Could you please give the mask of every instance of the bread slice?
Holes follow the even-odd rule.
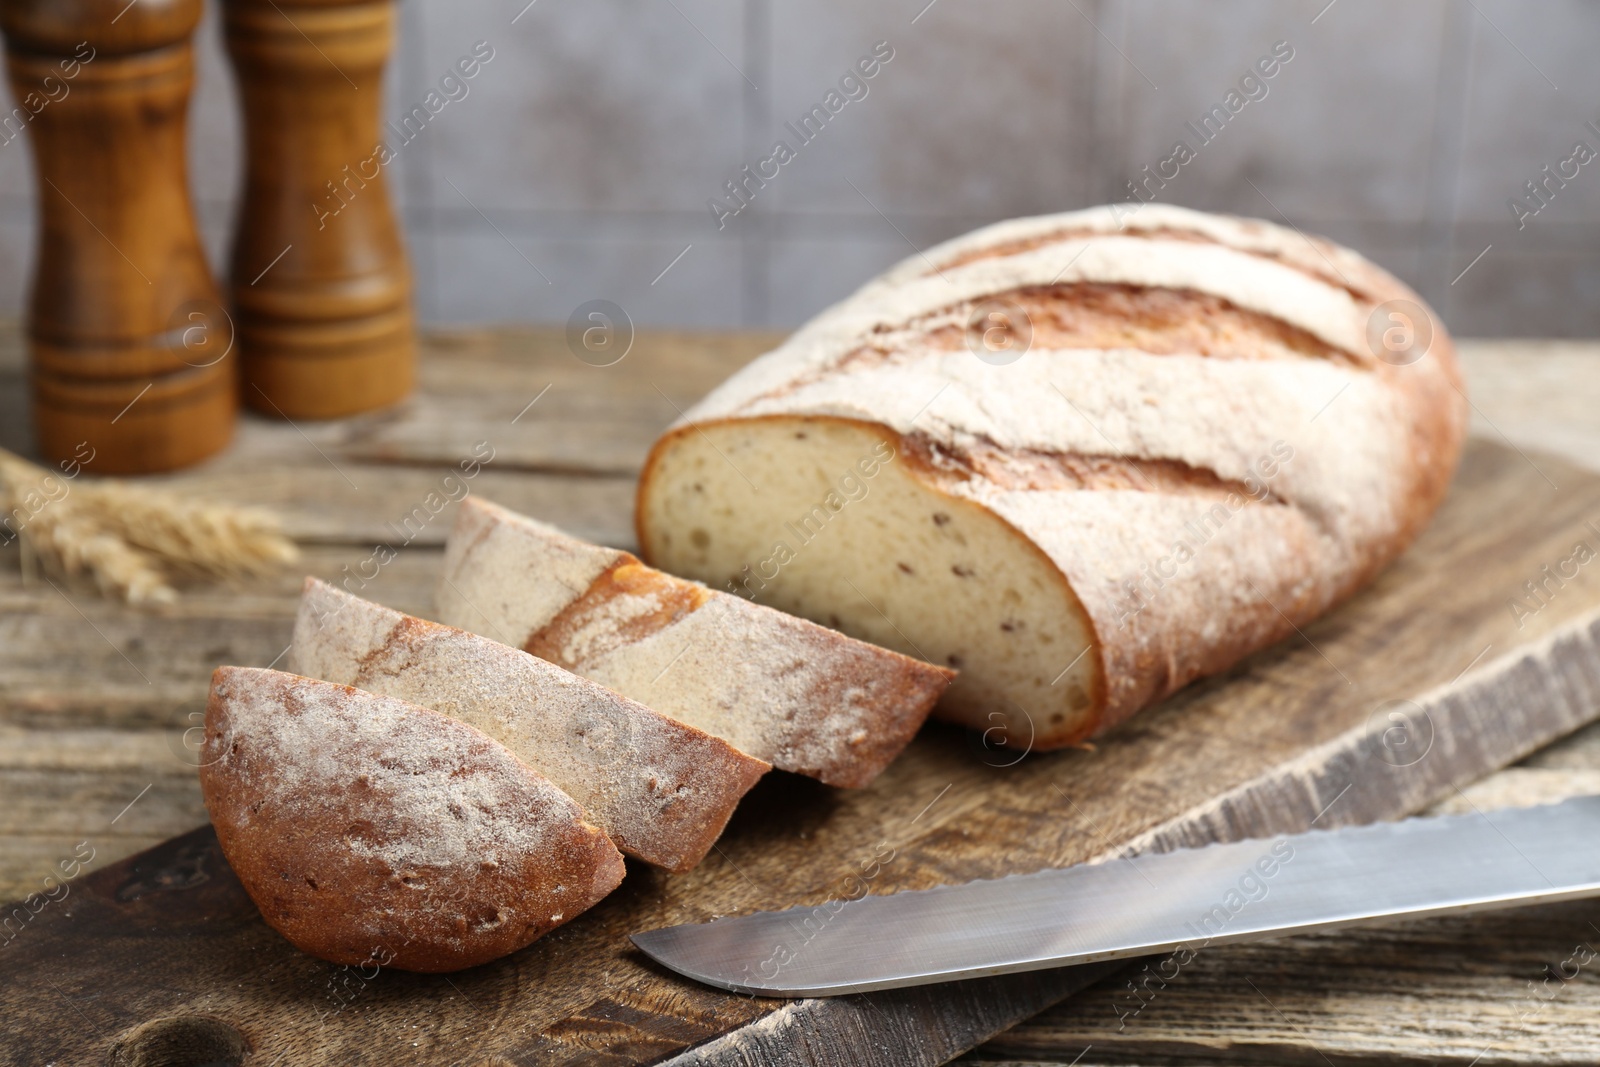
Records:
[[[533,653],[730,742],[734,747],[783,769],[812,776],[833,785],[858,787],[867,785],[910,742],[954,672],[842,636],[826,628],[649,568],[626,552],[582,542],[553,528],[474,497],[464,500],[448,542],[436,606],[441,619]]]
[[[915,256],[824,313],[712,392],[656,443],[641,475],[636,516],[641,553],[650,563],[962,671],[935,714],[985,730],[990,739],[1045,749],[1073,743],[1301,628],[1363,585],[1415,538],[1442,499],[1461,451],[1468,413],[1449,336],[1413,291],[1352,251],[1272,225],[1147,204],[1004,222]]]
[[[214,672],[206,713],[201,786],[223,853],[267,922],[306,953],[337,963],[439,973],[473,966],[515,951],[592,906],[619,884],[626,870],[621,856],[602,831],[588,824],[572,800],[496,742],[466,725],[408,702],[272,670],[223,667]]]
[[[308,577],[305,584],[291,648],[291,668],[300,673],[406,700],[461,720],[498,741],[572,797],[623,852],[672,871],[690,870],[708,853],[743,795],[770,766],[720,740],[529,654],[475,634],[405,615]]]

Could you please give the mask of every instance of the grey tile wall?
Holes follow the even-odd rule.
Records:
[[[612,298],[644,325],[792,327],[888,265],[932,243],[997,218],[1080,207],[1128,195],[1127,184],[1185,140],[1197,154],[1157,195],[1164,201],[1271,218],[1354,245],[1413,283],[1462,335],[1600,336],[1600,160],[1584,167],[1520,226],[1506,203],[1583,141],[1600,151],[1600,85],[1600,7],[1580,0],[1294,0],[488,0],[401,0],[401,40],[390,70],[386,109],[398,117],[481,39],[495,50],[465,99],[451,102],[391,168],[411,246],[421,315],[432,322],[560,321],[586,299]],[[240,170],[236,103],[212,7],[199,35],[199,86],[191,118],[191,177],[209,249],[223,264]],[[33,183],[24,139],[0,146],[0,315],[21,309],[33,252]],[[1280,40],[1294,53],[1219,133],[1202,145],[1191,129]],[[848,102],[804,143],[792,130],[880,41],[893,51],[871,79],[847,82]],[[720,228],[708,200],[733,205],[724,184],[770,155],[780,139],[795,152]]]

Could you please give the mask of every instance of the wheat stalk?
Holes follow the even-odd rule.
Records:
[[[216,578],[261,575],[298,558],[297,548],[282,532],[276,517],[265,511],[196,501],[167,490],[141,487],[113,481],[83,484],[0,450],[0,539],[20,536],[31,559],[45,571],[68,576],[89,573],[103,593],[131,602],[170,602],[177,597],[171,578],[186,573]]]

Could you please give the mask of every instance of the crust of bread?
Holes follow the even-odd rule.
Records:
[[[865,787],[909,743],[955,672],[843,636],[824,627],[647,567],[631,554],[578,541],[554,528],[479,499],[464,501],[449,541],[437,600],[440,618],[516,645],[725,740],[742,751],[778,767],[845,787]]]
[[[299,673],[409,701],[462,721],[495,739],[573,798],[623,852],[677,873],[693,868],[713,846],[741,798],[770,767],[721,740],[530,654],[466,631],[416,618],[362,599],[313,578],[306,579],[290,654],[290,667]]]
[[[626,870],[622,858],[603,831],[586,823],[577,804],[498,743],[462,722],[396,699],[272,670],[224,667],[214,673],[206,713],[201,785],[224,855],[266,921],[302,950],[330,962],[439,973],[474,966],[515,951],[592,906],[619,884]]]
[[[1263,222],[1146,205],[1133,215],[1106,208],[998,224],[911,257],[802,328],[783,345],[741,370],[685,415],[653,448],[640,478],[636,521],[643,558],[714,584],[751,561],[693,557],[662,502],[685,487],[662,480],[671,458],[714,448],[728,454],[731,427],[763,427],[781,466],[806,462],[808,447],[791,443],[811,425],[865,426],[892,442],[903,472],[938,494],[978,505],[1046,557],[1068,587],[1059,614],[1081,612],[1091,639],[1083,682],[1093,707],[1027,735],[1039,749],[1073,743],[1289,634],[1364,585],[1415,538],[1442,500],[1460,455],[1468,412],[1451,340],[1430,311],[1431,345],[1414,363],[1388,363],[1368,341],[1389,300],[1425,306],[1406,286],[1352,251]],[[1024,310],[1033,326],[1033,348],[1006,366],[987,364],[966,349],[967,322],[979,304],[997,299]],[[966,682],[978,672],[969,664],[937,714],[984,728],[983,702]],[[1179,542],[1193,546],[1194,565],[1157,575]],[[813,596],[803,612],[820,619],[833,609]],[[892,618],[909,633],[915,620]]]

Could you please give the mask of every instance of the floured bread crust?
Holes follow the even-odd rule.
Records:
[[[850,639],[821,626],[654,570],[626,552],[585,544],[551,527],[473,497],[464,502],[446,548],[445,571],[437,591],[438,614],[446,621],[515,645],[710,733],[770,764],[841,786],[864,786],[909,743],[954,672]]]
[[[470,967],[515,951],[592,906],[619,884],[625,872],[621,856],[602,831],[586,823],[574,801],[494,741],[463,723],[399,700],[272,670],[225,667],[216,670],[207,707],[201,785],[224,855],[267,922],[302,950],[331,962],[437,973]]]
[[[715,737],[657,712],[585,678],[489,638],[406,615],[307,578],[291,647],[291,668],[299,673],[409,701],[467,723],[504,745],[575,800],[588,818],[607,832],[621,851],[675,872],[691,869],[708,853],[742,797],[769,766]]]
[[[998,224],[914,256],[824,313],[716,389],[660,440],[647,461],[638,492],[638,539],[649,562],[718,587],[757,587],[763,602],[838,625],[847,632],[962,669],[939,712],[1011,744],[1050,747],[1073,743],[1287,635],[1356,590],[1412,541],[1441,501],[1460,454],[1468,413],[1449,335],[1411,290],[1352,251],[1265,223],[1148,205],[1131,214],[1103,209]],[[1032,344],[1014,358],[986,359],[969,349],[973,319],[996,301],[1028,326]],[[1408,355],[1379,346],[1397,306],[1432,343]],[[826,501],[826,522],[795,524]]]

